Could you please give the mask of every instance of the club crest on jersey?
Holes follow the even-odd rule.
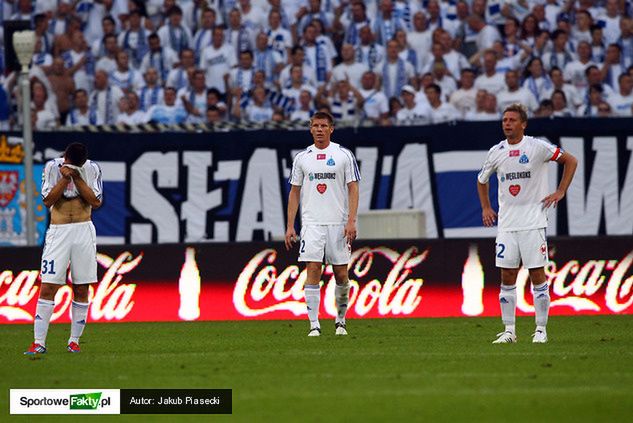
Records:
[[[540,252],[542,255],[546,255],[547,251],[547,247],[545,243],[544,243],[542,244],[541,244],[540,248]]]
[[[317,159],[318,160],[325,160],[326,158],[326,154],[320,153],[319,154],[318,153],[316,157]]]
[[[335,162],[331,156],[330,159],[325,163],[329,166],[335,166]]]
[[[313,173],[309,173],[308,176],[309,180],[312,181],[314,180],[314,176]]]
[[[323,183],[319,184],[318,183],[316,187],[317,191],[321,194],[323,194],[325,193],[327,189],[327,185]]]
[[[521,189],[521,186],[519,185],[510,185],[509,190],[509,191],[511,195],[516,197],[519,193]]]
[[[509,150],[509,157],[518,157],[520,154],[520,150]]]
[[[505,176],[501,175],[500,178],[500,182],[505,182],[505,178],[506,180]]]
[[[519,163],[524,164],[530,163],[529,162],[528,156],[525,153],[520,157],[519,162]]]

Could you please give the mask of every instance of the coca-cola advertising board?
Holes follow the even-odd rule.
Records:
[[[224,320],[259,319],[301,319],[306,317],[303,289],[306,275],[303,267],[296,262],[297,251],[286,252],[282,243],[232,243],[228,244],[190,244],[115,246],[100,247],[98,252],[99,280],[91,289],[90,321],[100,322]],[[498,294],[499,272],[494,266],[494,241],[489,239],[469,240],[359,241],[354,247],[349,271],[351,287],[348,318],[446,317],[451,316],[499,316]],[[629,237],[594,238],[554,239],[550,241],[550,261],[546,269],[551,295],[551,315],[590,314],[633,314],[633,247]],[[4,248],[0,257],[0,323],[32,323],[39,288],[39,248]],[[326,267],[323,274],[321,316],[326,318],[335,316],[334,291],[335,283],[331,268]],[[527,270],[519,272],[517,304],[519,315],[532,314],[533,308]],[[53,321],[66,322],[70,319],[71,287],[67,284],[57,292]]]

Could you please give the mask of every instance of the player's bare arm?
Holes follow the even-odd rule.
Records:
[[[298,209],[300,197],[301,186],[292,185],[289,193],[287,215],[288,213],[287,222],[287,230],[285,236],[285,245],[287,250],[290,250],[293,244],[297,239],[297,235],[294,226],[296,216]]]
[[[558,158],[557,162],[563,165],[563,174],[557,190],[543,199],[542,201],[544,209],[551,206],[556,207],[558,202],[563,199],[576,171],[577,165],[577,160],[574,156],[567,152],[565,152]]]
[[[64,191],[71,180],[70,169],[66,168],[61,169],[62,176],[63,176],[51,190],[47,196],[43,200],[43,202],[47,208],[52,207],[62,196]]]
[[[350,244],[356,239],[357,233],[357,229],[356,225],[358,205],[359,201],[359,189],[358,182],[354,181],[347,184],[348,186],[349,208],[348,218],[347,222],[345,226],[345,231],[344,235],[347,240],[348,244]]]
[[[484,226],[489,227],[494,226],[497,216],[496,212],[492,208],[489,197],[489,183],[483,184],[478,181],[477,184],[478,193],[482,209],[482,219]]]

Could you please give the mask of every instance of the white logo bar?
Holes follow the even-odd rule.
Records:
[[[10,414],[120,414],[120,390],[116,389],[10,389]]]

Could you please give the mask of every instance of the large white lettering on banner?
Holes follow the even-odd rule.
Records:
[[[584,144],[582,138],[561,137],[561,146],[579,159],[579,165],[574,179],[568,191],[567,198],[568,222],[570,235],[598,235],[601,221],[601,216],[604,215],[607,235],[633,235],[633,159],[630,158],[623,178],[620,178],[618,167],[618,155],[630,154],[633,149],[633,137],[628,137],[626,144],[627,151],[618,148],[617,138],[613,137],[597,137],[592,140],[592,150],[596,153],[591,170],[587,164],[587,159],[584,153]],[[620,180],[624,181],[621,185]]]

